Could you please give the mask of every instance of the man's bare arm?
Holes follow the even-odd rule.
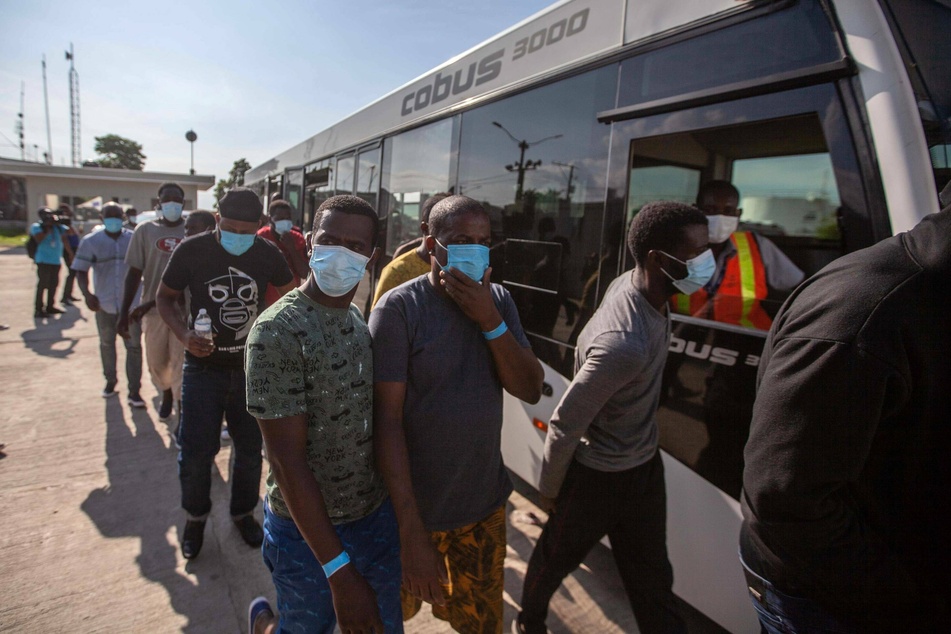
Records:
[[[285,502],[298,529],[317,559],[322,565],[328,563],[343,551],[343,546],[330,519],[324,497],[307,461],[307,421],[304,414],[276,419],[257,419],[268,450],[268,460]],[[354,564],[346,565],[328,579],[332,592],[334,607],[342,631],[384,632],[375,594],[369,584],[357,571]]]
[[[376,382],[374,388],[374,448],[377,466],[382,474],[390,494],[399,525],[404,585],[416,596],[426,601],[445,606],[445,597],[441,584],[448,583],[448,574],[443,559],[433,545],[421,518],[413,490],[408,453],[403,426],[402,415],[406,384],[395,382]]]

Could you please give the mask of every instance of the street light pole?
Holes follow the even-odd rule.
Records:
[[[189,130],[185,135],[186,140],[188,140],[190,144],[191,148],[191,160],[190,175],[195,175],[194,162],[194,143],[197,139],[197,134],[193,130]]]

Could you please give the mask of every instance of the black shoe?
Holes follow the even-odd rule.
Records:
[[[67,311],[65,311],[59,308],[51,306],[47,306],[49,307],[46,307],[45,312],[50,315],[57,314],[63,314]]]
[[[249,546],[256,547],[260,547],[263,541],[263,531],[260,525],[250,513],[233,522],[238,529],[242,538]]]
[[[170,417],[172,412],[173,400],[172,390],[170,389],[163,392],[163,397],[158,414],[160,421],[167,421]]]
[[[101,394],[102,398],[108,398],[118,395],[115,389],[116,383],[114,382],[107,382]]]
[[[36,310],[34,314],[34,319],[40,319],[47,318],[49,315],[43,310]]]
[[[61,304],[68,306],[72,305],[72,301],[71,298],[70,298],[65,297],[61,299]]]
[[[206,521],[202,520],[187,520],[184,528],[181,546],[182,554],[185,559],[193,559],[197,557],[203,545],[203,535]]]

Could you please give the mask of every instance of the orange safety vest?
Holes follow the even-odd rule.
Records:
[[[711,298],[704,288],[690,295],[677,294],[669,302],[674,312],[752,328],[768,330],[773,322],[760,304],[767,296],[766,272],[756,240],[750,232],[735,232],[729,237],[737,252],[728,258],[721,283]]]

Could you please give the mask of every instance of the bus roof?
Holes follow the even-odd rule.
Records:
[[[580,66],[632,44],[659,38],[764,3],[745,0],[665,0],[661,2],[645,2],[641,0],[562,0],[389,93],[346,118],[249,171],[244,180],[250,184],[289,168],[297,167],[373,140],[396,130],[412,126],[483,99],[514,90],[558,73]]]

